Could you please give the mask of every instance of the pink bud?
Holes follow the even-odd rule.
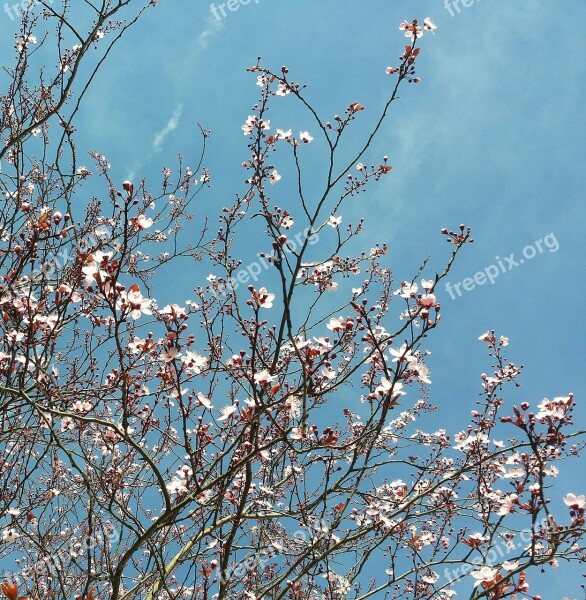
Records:
[[[127,180],[123,182],[123,188],[128,194],[130,196],[132,195],[134,187],[132,183],[129,181]]]
[[[437,300],[436,299],[435,295],[431,294],[430,294],[423,296],[420,300],[420,304],[425,307],[431,307],[435,305]]]
[[[58,211],[56,211],[53,216],[53,221],[54,219],[55,224],[59,224],[63,218],[63,214]]]

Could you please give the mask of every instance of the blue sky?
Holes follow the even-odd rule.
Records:
[[[491,366],[477,337],[489,328],[510,337],[509,357],[526,366],[519,391],[509,390],[511,401],[537,403],[543,398],[574,392],[578,402],[577,423],[586,423],[584,363],[584,272],[586,211],[583,183],[585,61],[583,27],[586,5],[583,1],[476,0],[452,17],[439,0],[348,3],[331,0],[255,0],[217,21],[205,1],[162,0],[115,50],[88,97],[78,121],[78,147],[97,150],[109,157],[115,178],[158,179],[162,165],[172,166],[179,151],[195,166],[199,149],[196,121],[213,131],[207,162],[215,181],[204,202],[219,207],[243,188],[246,140],[240,129],[257,97],[256,78],[244,71],[261,55],[264,64],[275,69],[287,64],[294,80],[308,83],[307,96],[322,115],[334,115],[356,100],[367,108],[349,136],[358,143],[362,129],[376,115],[393,82],[383,71],[395,62],[406,41],[397,27],[402,20],[430,16],[439,25],[435,36],[425,35],[418,71],[423,80],[419,86],[405,86],[369,156],[388,155],[394,171],[342,212],[347,223],[364,215],[369,239],[388,243],[396,281],[410,277],[428,253],[433,267],[440,268],[450,251],[438,230],[455,227],[461,222],[472,227],[475,243],[467,247],[447,280],[454,285],[514,252],[518,261],[524,248],[552,233],[559,249],[542,253],[454,300],[440,287],[443,323],[431,338],[432,401],[444,409],[441,425],[453,431],[466,422],[480,389],[478,374]],[[585,493],[584,469],[574,461],[562,475],[560,493]],[[568,593],[555,571],[538,583],[544,598],[560,599]],[[3,57],[10,46],[15,25],[2,13],[0,23]],[[195,281],[177,291],[179,301],[187,297]]]

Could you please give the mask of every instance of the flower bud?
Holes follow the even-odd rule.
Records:
[[[128,194],[130,197],[133,193],[134,188],[133,184],[129,181],[127,180],[123,182],[123,188]]]

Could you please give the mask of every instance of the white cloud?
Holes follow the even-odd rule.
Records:
[[[211,17],[207,19],[207,24],[204,30],[199,34],[198,38],[198,42],[199,50],[202,51],[206,50],[208,46],[210,38],[224,29],[224,25],[222,21],[221,21]]]
[[[170,133],[176,129],[179,123],[183,110],[183,104],[178,104],[175,109],[171,117],[163,129],[156,133],[154,137],[152,146],[155,151],[159,151],[165,139]]]

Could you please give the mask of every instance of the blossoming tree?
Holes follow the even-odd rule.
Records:
[[[151,5],[128,1],[97,3],[89,16],[58,9],[52,1],[40,1],[25,14],[15,42],[15,61],[2,80],[2,189],[0,383],[0,564],[5,572],[0,590],[7,599],[282,599],[451,598],[462,592],[473,598],[512,598],[540,593],[530,585],[531,571],[583,559],[585,497],[566,490],[565,505],[549,504],[558,464],[581,453],[584,433],[572,427],[573,394],[511,407],[505,387],[517,384],[521,369],[503,356],[509,340],[490,331],[481,335],[494,367],[480,379],[482,394],[466,431],[424,431],[417,422],[434,409],[429,400],[426,340],[440,325],[440,305],[435,290],[471,237],[465,225],[441,232],[451,244],[443,272],[430,272],[426,263],[409,279],[396,284],[384,263],[385,245],[375,245],[352,257],[341,254],[361,241],[363,223],[343,225],[342,206],[392,171],[387,158],[372,160],[370,147],[403,84],[418,83],[419,38],[436,28],[431,19],[400,24],[408,45],[386,73],[391,89],[376,124],[347,160],[341,157],[348,128],[359,127],[362,105],[355,100],[330,121],[323,120],[285,67],[275,72],[259,63],[250,68],[261,95],[242,128],[249,141],[246,185],[216,216],[191,201],[212,186],[212,169],[203,167],[209,132],[201,130],[202,154],[198,165],[163,169],[161,181],[118,182],[106,157],[93,151],[88,169],[75,144],[75,119],[80,103],[111,48]],[[190,299],[168,298],[159,277],[179,260],[190,263],[196,286]],[[308,131],[274,129],[267,113],[287,95],[306,109]],[[324,155],[324,188],[308,190],[303,175],[314,167],[304,154],[311,143]],[[55,74],[39,68],[36,56],[40,49],[57,52]],[[276,205],[270,193],[288,185],[288,209]],[[90,185],[99,192],[85,205],[80,192]],[[254,257],[241,245],[255,239]],[[204,226],[195,235],[191,214]]]

